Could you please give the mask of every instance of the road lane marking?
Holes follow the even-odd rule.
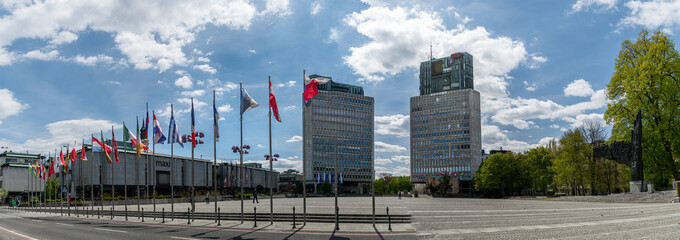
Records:
[[[31,221],[38,222],[44,222],[41,220],[33,220]]]
[[[191,238],[179,237],[171,236],[170,238],[174,239],[189,240],[197,240],[199,239]]]
[[[94,228],[98,230],[108,231],[115,232],[124,233],[128,233],[127,231],[117,230],[112,229],[98,228]]]
[[[33,238],[29,236],[22,234],[19,233],[2,227],[0,227],[0,230],[2,230],[6,232],[10,233],[16,236],[26,239],[33,240],[38,240],[35,238]]]
[[[55,223],[60,225],[67,226],[74,226],[70,224],[60,223],[56,222],[58,223]]]

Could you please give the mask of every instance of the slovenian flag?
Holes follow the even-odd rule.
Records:
[[[318,85],[323,84],[324,84],[330,81],[332,79],[321,77],[317,77],[310,79],[308,76],[304,75],[305,82],[304,101],[305,102],[310,99],[317,95],[318,95]]]
[[[191,128],[192,144],[192,148],[195,148],[197,143],[196,136],[197,135],[195,129],[195,117],[193,103],[193,96],[191,99]]]
[[[162,130],[158,121],[155,115],[156,114],[153,114],[154,126],[154,130],[153,135],[154,133],[154,143],[159,144],[157,143],[164,144],[166,139],[166,138],[162,131]]]

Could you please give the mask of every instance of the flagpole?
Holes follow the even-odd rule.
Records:
[[[271,114],[272,116],[271,107],[271,101],[268,101],[268,106],[269,128],[269,155],[270,169],[269,176],[270,198],[270,224],[273,224],[273,190],[272,186],[273,182],[272,183],[273,169],[273,165],[272,144],[271,123]],[[269,75],[268,76],[269,87],[271,88],[271,76]],[[270,89],[270,95],[271,94],[271,90]]]
[[[306,203],[307,193],[306,178],[306,174],[307,174],[305,169],[307,158],[306,154],[305,133],[306,132],[305,127],[305,115],[306,109],[304,99],[304,90],[302,95],[303,102],[302,106],[303,112],[303,116],[302,120],[303,124],[303,142],[302,140],[303,146],[303,169],[302,167],[303,175],[303,213],[304,219],[303,226],[307,225],[306,224]],[[305,77],[306,71],[307,70],[303,69],[303,78],[302,82],[303,88],[303,90],[306,83],[305,82]]]
[[[82,170],[84,166],[80,166],[79,164],[79,179],[82,191],[82,195],[83,209],[84,211],[86,209],[85,200],[86,199],[85,188],[83,177],[83,170]],[[85,156],[84,139],[83,139],[81,152],[81,156]],[[84,164],[82,161],[84,161],[83,159],[79,160],[81,161],[81,165]]]
[[[239,176],[240,184],[240,188],[241,214],[241,223],[245,222],[244,221],[244,196],[243,171],[243,132],[242,128],[243,122],[243,110],[240,110],[240,146],[239,144],[240,166],[239,170],[240,172]],[[242,109],[243,105],[243,93],[242,82],[240,82],[240,106]]]
[[[153,154],[152,159],[153,165],[149,166],[147,160],[147,172],[148,176],[146,177],[150,177],[154,180],[152,180],[153,184],[153,192],[152,190],[153,198],[153,206],[154,218],[155,220],[156,206],[156,180],[154,176],[155,171],[153,171],[148,167],[154,168],[154,170],[155,170],[155,147],[156,141],[154,135],[153,142]],[[152,114],[155,119],[155,110],[152,110]],[[172,205],[173,213],[173,221],[174,219],[174,205]],[[154,130],[156,121],[154,118]],[[148,133],[148,125],[147,123],[147,135]],[[148,184],[147,186],[147,195],[148,193]],[[171,175],[171,180],[172,178],[172,172]],[[147,109],[148,107],[148,102],[147,104]],[[171,183],[171,188],[173,187]]]
[[[171,197],[171,218],[173,222],[174,220],[174,172],[174,162],[175,164],[174,157],[174,143],[170,143],[171,147],[171,172],[170,177]],[[171,117],[174,116],[174,106],[175,105],[171,104]],[[155,125],[155,120],[154,123]],[[155,140],[154,143],[155,145]]]
[[[102,156],[103,154],[107,154],[106,151],[106,146],[104,142],[103,134],[103,130],[100,130],[100,135],[101,133],[100,139],[102,146],[102,154],[100,154],[99,174],[100,175],[99,179],[100,185],[100,206],[102,211],[103,209],[103,200],[104,202],[103,195],[104,191],[103,190],[103,181],[104,179],[103,174],[104,168],[103,170]]]
[[[192,222],[194,221],[195,203],[195,193],[194,174],[195,170],[194,165],[195,160],[194,157],[194,149],[195,147],[193,143],[194,143],[195,139],[195,130],[194,121],[193,116],[194,118],[193,105],[193,97],[191,97],[192,110],[191,129],[192,142],[191,155],[191,186],[191,198],[190,203],[191,201]]]
[[[127,213],[127,202],[128,198],[127,197],[127,152],[125,139],[124,135],[128,133],[125,132],[126,127],[124,127],[123,130],[123,140],[124,140],[123,144],[125,153],[124,154],[124,199],[125,199],[124,204],[124,208],[126,215]],[[125,121],[123,121],[123,125],[125,126]],[[126,222],[127,220],[127,214],[126,216]]]
[[[140,189],[139,182],[140,184],[139,177],[139,156],[138,155],[135,161],[136,178],[135,176],[136,181],[136,185],[137,195],[136,193],[137,198],[138,212],[137,210],[138,214],[140,210],[140,199],[141,201],[140,193]],[[134,147],[137,148],[141,145],[138,143],[141,143],[142,139],[139,133],[139,118],[140,117],[136,116],[137,126],[136,131],[138,144]]]
[[[216,146],[216,142],[218,141],[217,136],[219,129],[218,131],[217,124],[219,119],[217,119],[215,113],[213,115],[214,119],[215,117],[213,126],[214,130],[214,155],[213,176],[214,193],[213,195],[215,207],[215,221],[217,221],[217,208],[218,210],[217,203],[217,176],[216,171],[217,167]],[[216,111],[215,104],[215,90],[213,90],[213,105]]]
[[[60,168],[59,170],[60,178],[61,185],[60,183],[61,188],[62,187],[64,186],[64,175]],[[63,193],[60,188],[60,208],[63,212],[63,197],[64,199]],[[63,148],[60,148],[60,161],[63,156]],[[66,166],[61,166],[64,167]]]
[[[92,162],[88,165],[90,165],[91,175],[89,179],[90,179],[91,191],[91,207],[94,213],[94,174],[93,168],[94,162]],[[92,144],[92,152],[91,156],[94,157],[94,141]],[[90,137],[94,138],[92,133]]]
[[[114,173],[114,165],[113,160],[112,158],[111,165],[111,177],[112,185],[111,194],[112,200],[111,198],[112,204],[112,209],[116,208],[115,207],[115,192]],[[113,125],[112,128],[112,148],[113,146],[113,141],[115,141],[113,133]],[[113,149],[113,151],[118,151],[117,146],[116,149]],[[117,143],[115,144],[117,145]],[[114,153],[115,155],[115,152]]]
[[[67,209],[70,216],[70,197],[69,199],[70,193],[70,187],[72,187],[67,184],[69,183],[63,183],[67,185],[67,191],[66,195],[67,199]],[[67,156],[69,156],[66,160],[66,164],[64,170],[64,175],[68,174],[68,163],[70,159],[70,156],[69,147],[67,143]]]
[[[149,166],[149,159],[148,152],[145,156],[146,163],[145,174],[145,181],[146,199],[148,200],[150,196],[149,193],[149,173],[150,175]],[[146,133],[146,138],[149,139],[148,134],[149,123],[148,122],[148,102],[146,102],[146,108],[147,118],[145,131]],[[156,142],[152,143],[154,146],[152,150],[154,155],[151,160],[155,160],[155,143]]]

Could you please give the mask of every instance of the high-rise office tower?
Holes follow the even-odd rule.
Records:
[[[423,185],[429,181],[435,180],[443,174],[451,176],[454,192],[469,192],[472,178],[481,163],[481,130],[480,93],[474,90],[473,63],[472,55],[462,51],[443,58],[431,59],[421,63],[420,72],[420,95],[410,98],[410,138],[411,160],[411,183]]]
[[[335,169],[335,161],[337,156],[338,168],[338,180],[341,176],[343,184],[339,184],[339,192],[356,193],[368,193],[369,187],[373,177],[374,164],[373,160],[374,152],[374,99],[364,95],[363,87],[334,82],[332,80],[327,83],[319,85],[319,94],[314,97],[304,111],[304,135],[305,153],[304,170],[307,172],[305,182],[309,185],[313,184],[316,192],[320,192],[319,183],[331,180]],[[310,78],[322,77],[317,75],[311,75]]]

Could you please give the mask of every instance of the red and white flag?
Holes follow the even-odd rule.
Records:
[[[318,95],[318,85],[323,84],[324,84],[332,80],[328,78],[318,77],[311,79],[308,76],[304,75],[305,83],[304,100],[305,102],[309,99],[313,98],[314,96]]]
[[[280,116],[278,110],[277,104],[273,89],[271,81],[269,81],[269,100],[270,108],[272,109],[274,116],[277,121],[281,122]]]

